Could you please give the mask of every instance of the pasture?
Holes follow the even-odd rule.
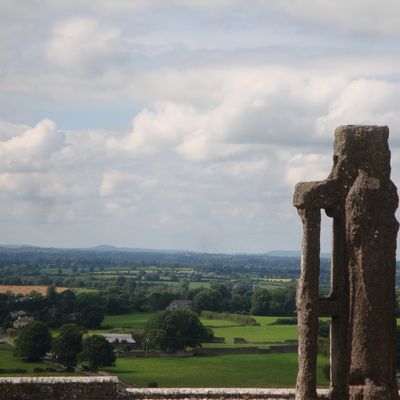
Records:
[[[101,328],[103,330],[127,329],[136,330],[143,330],[147,321],[153,313],[130,313],[132,314],[110,315],[106,315],[103,321]]]
[[[293,353],[286,354],[244,355],[200,356],[202,357],[178,358],[169,357],[161,358],[123,358],[117,359],[116,366],[105,370],[115,375],[128,384],[140,387],[145,387],[151,382],[156,382],[159,387],[294,387],[297,373],[297,354]],[[318,370],[317,377],[319,386],[327,386],[328,382],[323,370],[327,366],[328,360],[324,357],[320,357],[318,363]]]
[[[44,369],[49,367],[53,367],[53,365],[43,362],[38,362],[34,363],[25,361],[13,355],[13,350],[8,344],[4,343],[0,343],[0,369],[22,369],[26,370],[26,373],[1,373],[0,376],[46,376],[63,375],[61,376],[70,375],[77,375],[77,373],[74,374],[62,372],[45,372],[39,373],[34,371],[34,368],[40,368]]]
[[[203,324],[212,328],[216,337],[225,337],[225,345],[218,344],[218,347],[225,347],[238,346],[233,344],[234,337],[242,338],[249,342],[249,345],[253,345],[258,342],[261,346],[264,342],[282,342],[286,340],[297,340],[297,327],[294,325],[277,325],[275,324],[278,317],[255,317],[256,321],[261,325],[255,326],[248,325],[242,326],[236,322],[224,319],[210,319],[200,318]],[[102,324],[101,331],[127,331],[131,330],[136,331],[142,331],[148,319],[153,313],[131,313],[133,314],[114,315],[116,316],[107,315]],[[216,344],[204,344],[204,346],[216,347]]]

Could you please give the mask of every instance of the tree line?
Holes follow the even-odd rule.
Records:
[[[270,290],[260,287],[253,288],[246,282],[238,282],[232,285],[225,285],[217,282],[211,283],[210,288],[203,288],[189,289],[189,282],[183,282],[177,286],[137,287],[134,281],[125,280],[121,286],[111,286],[104,290],[76,294],[71,289],[58,293],[53,285],[49,287],[45,296],[35,292],[25,296],[8,293],[0,295],[0,323],[6,329],[11,327],[13,321],[10,312],[20,310],[24,310],[36,319],[45,322],[50,328],[57,328],[66,323],[74,322],[90,329],[100,327],[105,314],[115,315],[133,312],[150,312],[163,310],[175,299],[184,299],[191,300],[193,310],[198,313],[205,311],[226,312],[262,315],[293,316],[295,312],[295,284]]]
[[[96,370],[101,367],[114,365],[115,357],[113,347],[103,336],[97,335],[92,335],[83,339],[81,328],[75,324],[66,324],[61,326],[57,337],[53,338],[46,324],[41,321],[32,321],[21,329],[15,339],[15,347],[14,351],[15,355],[32,362],[37,362],[46,355],[46,353],[52,351],[58,363],[66,367],[67,371],[73,371],[78,362],[81,362],[84,368],[91,370]]]

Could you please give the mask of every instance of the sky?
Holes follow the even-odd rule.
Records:
[[[398,185],[400,180],[400,3],[396,0],[251,0],[0,0],[0,243],[66,247],[82,247],[104,244],[142,248],[190,250],[209,252],[262,252],[279,249],[300,250],[302,232],[301,221],[292,203],[295,182],[325,179],[331,169],[334,128],[344,124],[367,124],[388,125],[391,131],[392,179]],[[331,220],[323,218],[322,248],[329,251]]]

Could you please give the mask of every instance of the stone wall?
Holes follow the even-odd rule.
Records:
[[[225,399],[236,400],[251,400],[255,399],[272,400],[282,400],[286,399],[295,400],[295,389],[290,389],[244,388],[169,388],[167,389],[127,389],[131,399],[149,400],[196,399],[202,400],[215,399],[221,400]],[[322,389],[318,391],[318,400],[328,399],[328,390]]]
[[[0,400],[118,400],[121,398],[127,398],[124,394],[118,387],[119,383],[118,378],[114,377],[15,377],[11,378],[0,378]]]
[[[232,400],[237,399],[243,400],[262,399],[266,400],[273,399],[278,400],[295,399],[295,389],[252,389],[222,388],[198,388],[142,389],[131,388],[125,389],[119,386],[118,377],[109,376],[97,377],[34,377],[0,378],[0,400],[146,400],[196,399],[200,400],[212,399],[219,400],[228,399]],[[319,390],[319,399],[327,399],[327,390]]]

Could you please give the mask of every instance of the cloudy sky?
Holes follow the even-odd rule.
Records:
[[[393,181],[400,184],[400,3],[396,0],[300,0],[0,0],[0,244],[25,243],[47,246],[89,246],[104,243],[120,246],[224,252],[259,252],[277,249],[300,249],[301,223],[292,204],[293,187],[297,181],[325,178],[330,170],[334,127],[343,124],[385,124],[391,128]],[[328,248],[330,221],[324,220],[324,248]]]

